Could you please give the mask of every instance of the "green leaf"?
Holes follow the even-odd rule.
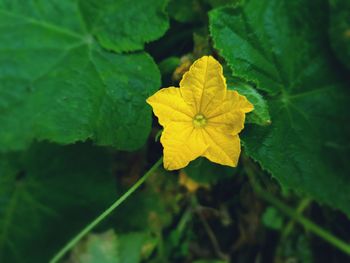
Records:
[[[257,88],[266,91],[272,124],[266,127],[258,126],[247,127],[242,136],[247,154],[256,160],[284,186],[311,196],[319,201],[340,209],[350,215],[350,177],[348,176],[349,166],[347,158],[350,149],[348,139],[350,133],[348,109],[350,102],[346,83],[333,62],[327,44],[327,36],[318,28],[325,28],[327,4],[323,1],[303,1],[251,0],[242,8],[225,8],[217,9],[210,13],[210,29],[216,47],[227,62],[236,76],[257,84]]]
[[[172,177],[167,172],[160,170],[151,176],[147,181],[144,190],[133,193],[133,195],[129,197],[127,202],[122,206],[118,208],[118,215],[128,215],[124,217],[119,216],[113,220],[116,224],[116,228],[118,232],[127,231],[148,231],[152,230],[156,232],[162,231],[162,229],[168,226],[172,221],[175,211],[178,211],[178,200],[174,194],[179,191],[178,186],[179,188],[178,182],[176,177]],[[126,189],[120,189],[120,192],[124,192]]]
[[[117,52],[126,51],[131,51],[143,49],[145,43],[155,40],[162,36],[169,27],[168,17],[165,11],[168,0],[151,0],[137,1],[130,5],[130,0],[80,0],[78,3],[89,30],[98,40],[103,47]]]
[[[175,69],[181,65],[181,59],[178,57],[172,56],[163,60],[159,63],[159,67],[160,71],[163,76],[171,76],[175,70]]]
[[[240,3],[244,1],[242,0],[204,0],[204,2],[205,2],[211,6],[211,7],[216,8],[222,6],[226,6],[231,5],[231,6],[240,4]]]
[[[227,263],[227,261],[220,260],[216,260],[215,259],[211,260],[197,260],[192,263]]]
[[[320,262],[316,258],[316,254],[320,259],[320,253],[314,253],[312,248],[314,244],[313,244],[311,238],[305,234],[296,232],[293,235],[288,237],[288,239],[280,243],[279,248],[277,252],[278,256],[282,260],[287,260],[294,257],[298,262],[309,263]]]
[[[33,139],[50,141],[67,144],[92,138],[98,145],[110,145],[123,150],[133,150],[141,147],[145,142],[149,134],[151,123],[151,112],[144,100],[160,87],[160,73],[151,57],[143,52],[132,54],[115,54],[104,51],[94,41],[91,32],[86,31],[85,24],[82,20],[75,1],[42,1],[40,12],[33,1],[20,2],[0,0],[0,148],[0,152],[25,148]]]
[[[143,246],[150,238],[146,233],[140,232],[136,232],[132,233],[129,233],[123,234],[119,236],[120,248],[119,246],[120,263],[137,263],[141,261],[141,251]]]
[[[144,232],[139,232],[117,235],[113,230],[109,230],[100,234],[89,234],[86,239],[80,242],[73,250],[67,263],[136,263],[140,262],[141,254],[141,250],[146,240],[147,236]]]
[[[14,263],[31,262],[35,263],[48,262],[49,258],[82,228],[104,210],[116,198],[115,181],[111,173],[110,161],[111,157],[101,149],[84,144],[63,147],[47,144],[36,144],[27,152],[20,154],[0,155],[0,198],[1,202],[0,213],[0,261]]]
[[[262,219],[263,224],[268,227],[275,230],[279,230],[282,228],[283,224],[283,218],[279,212],[278,210],[273,207],[267,207],[267,208],[264,212]]]
[[[167,9],[170,16],[177,21],[184,23],[188,23],[191,22],[198,20],[201,16],[201,5],[200,1],[196,0],[170,0],[169,4]]]
[[[210,183],[214,183],[225,178],[227,178],[235,173],[235,169],[230,167],[219,165],[215,163],[210,162],[208,159],[204,158],[197,158],[197,159],[189,163],[189,165],[184,168],[185,171],[188,176],[196,182],[205,184]]]
[[[78,243],[76,247],[72,250],[70,258],[66,263],[82,263],[80,262],[89,263],[117,263],[121,262],[119,258],[119,244],[117,236],[112,229],[100,234],[89,234],[85,239]]]
[[[330,34],[332,47],[338,58],[340,60],[350,69],[350,1],[334,0],[330,0],[330,19],[329,32]]]

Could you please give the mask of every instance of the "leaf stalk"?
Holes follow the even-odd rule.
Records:
[[[146,181],[149,176],[153,174],[156,169],[162,164],[163,158],[161,157],[140,179],[121,196],[109,207],[83,229],[74,237],[59,251],[58,251],[50,261],[50,263],[56,263],[70,250],[86,235],[95,227],[108,216],[118,207],[133,193]]]

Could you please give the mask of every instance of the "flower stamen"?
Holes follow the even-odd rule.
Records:
[[[193,119],[193,124],[196,128],[200,128],[204,127],[207,123],[207,120],[204,115],[200,114],[197,114]]]

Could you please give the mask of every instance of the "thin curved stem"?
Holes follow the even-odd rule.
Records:
[[[50,261],[50,263],[56,263],[70,250],[87,234],[97,225],[116,209],[120,205],[134,192],[146,181],[149,176],[153,174],[156,169],[162,164],[163,158],[160,158],[138,181],[131,187],[120,197],[108,208],[102,213],[94,220],[90,223],[66,244]]]
[[[350,255],[350,244],[342,240],[335,236],[331,233],[307,218],[302,215],[281,201],[269,192],[264,190],[255,179],[255,175],[248,158],[245,157],[244,160],[245,164],[244,166],[246,173],[248,176],[251,184],[256,194],[261,198],[274,206],[282,212],[300,224],[307,230],[311,232],[324,240],[338,249],[342,251],[348,255]]]
[[[295,219],[291,218],[290,220],[283,231],[281,235],[281,239],[286,239],[292,231],[295,224]],[[312,201],[312,200],[308,198],[303,198],[300,203],[296,209],[295,212],[302,215],[305,209],[309,206]]]
[[[266,201],[273,205],[282,212],[292,218],[297,222],[302,225],[305,229],[311,232],[321,238],[325,241],[342,251],[348,255],[350,255],[350,244],[345,242],[326,230],[305,217],[298,213],[293,209],[285,204],[269,193],[265,192],[260,192],[259,195],[261,197]]]

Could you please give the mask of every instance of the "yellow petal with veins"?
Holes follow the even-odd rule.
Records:
[[[245,113],[252,111],[254,108],[252,104],[247,100],[245,96],[241,96],[235,91],[228,91],[225,100],[215,109],[209,113],[207,117],[208,121],[208,126],[215,127],[219,129],[223,132],[227,132],[233,134],[238,134],[244,127]]]
[[[238,135],[234,135],[226,133],[226,135],[219,130],[215,128],[211,127],[207,127],[206,129],[203,129],[203,136],[205,141],[209,146],[203,155],[204,156],[211,161],[217,163],[224,165],[227,165],[232,167],[236,167],[239,159],[241,149],[240,142]]]
[[[218,129],[222,133],[228,133],[234,135],[238,134],[244,127],[245,117],[245,113],[244,113],[240,111],[226,111],[228,112],[221,113],[212,118],[209,118],[208,121],[207,127],[212,127]]]
[[[185,102],[181,95],[179,88],[171,87],[167,88],[163,88],[147,99],[147,103],[151,105],[153,109],[154,113],[158,118],[160,124],[164,127],[168,124],[174,121],[177,122],[187,122],[192,123],[192,119],[194,115],[193,109],[187,104]]]
[[[226,98],[224,103],[227,104],[225,103],[231,104],[228,106],[237,110],[243,111],[245,114],[254,110],[254,108],[253,104],[250,103],[245,96],[241,95],[236,91],[229,90],[227,93]]]
[[[226,93],[226,83],[220,63],[211,56],[203,56],[203,57],[194,62],[187,73],[185,73],[180,83],[180,90],[184,100],[194,108],[196,112],[205,115],[220,104],[225,97]]]
[[[195,159],[203,154],[207,148],[205,142],[202,137],[202,134],[199,129],[194,128],[192,124],[178,122],[174,122],[165,127],[160,140],[164,148],[163,152],[164,158],[164,167],[169,170],[174,170],[182,168],[188,165],[189,162]]]

